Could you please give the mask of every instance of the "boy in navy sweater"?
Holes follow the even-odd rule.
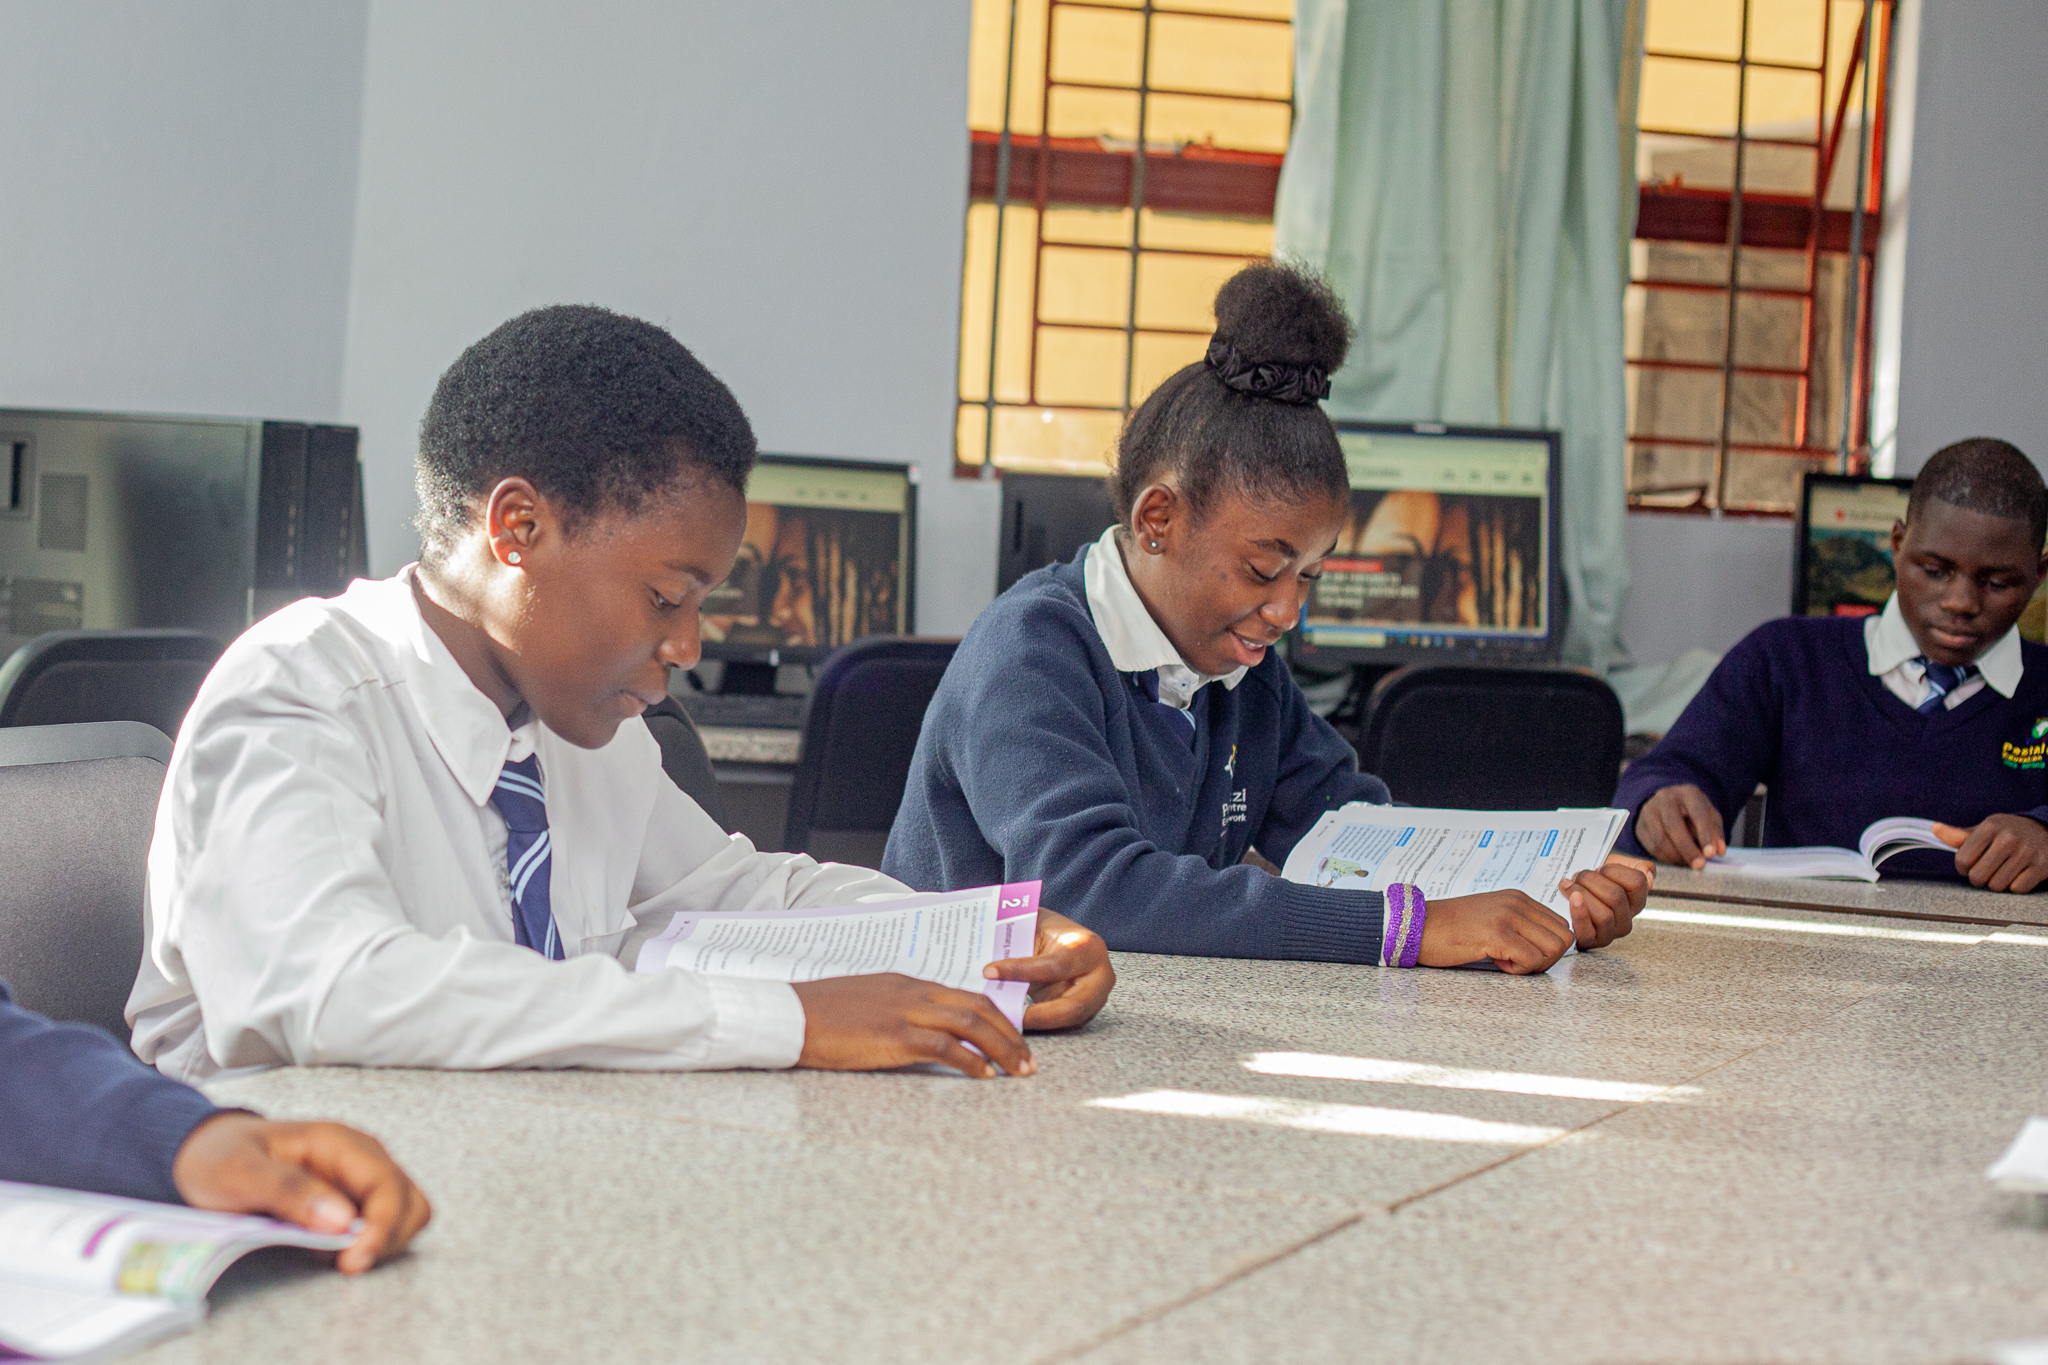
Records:
[[[1907,853],[1886,861],[1886,872],[1961,876],[1996,891],[2028,892],[2048,878],[2048,649],[2019,639],[2015,622],[2047,571],[2048,491],[2033,463],[2007,442],[1977,437],[1939,451],[1915,479],[1906,519],[1891,533],[1898,587],[1880,615],[1863,618],[1787,618],[1760,626],[1730,652],[1658,747],[1626,770],[1614,801],[1636,813],[1623,842],[1663,861],[1699,867],[1726,848],[1724,829],[1761,780],[1768,788],[1764,837],[1766,846],[1855,846],[1864,827],[1888,815],[1930,817],[1956,854]]]

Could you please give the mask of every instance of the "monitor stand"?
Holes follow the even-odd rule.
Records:
[[[727,661],[722,670],[718,690],[723,695],[769,696],[776,693],[777,665],[764,662]]]

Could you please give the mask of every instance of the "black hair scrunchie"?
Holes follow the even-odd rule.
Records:
[[[1319,366],[1250,361],[1232,345],[1220,339],[1211,339],[1205,360],[1220,380],[1234,390],[1278,402],[1297,405],[1310,405],[1328,397],[1331,387],[1329,376]]]

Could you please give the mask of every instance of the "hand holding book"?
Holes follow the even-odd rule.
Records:
[[[2003,892],[2022,894],[2035,890],[2048,876],[2048,828],[2028,816],[1998,813],[1967,829],[1936,823],[1930,826],[1935,837],[1956,850],[1956,869],[1975,886]]]

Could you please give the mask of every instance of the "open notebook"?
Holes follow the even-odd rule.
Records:
[[[355,1234],[318,1234],[262,1217],[218,1214],[179,1206],[0,1181],[0,1356],[61,1359],[128,1349],[195,1324],[205,1315],[205,1296],[222,1272],[245,1253],[269,1245],[335,1251],[350,1245]]]
[[[1878,881],[1880,864],[1893,855],[1912,849],[1954,851],[1934,836],[1932,821],[1909,817],[1890,817],[1873,822],[1861,835],[1858,849],[1823,846],[1780,848],[1730,848],[1725,855],[1707,860],[1706,870],[1770,877]]]

